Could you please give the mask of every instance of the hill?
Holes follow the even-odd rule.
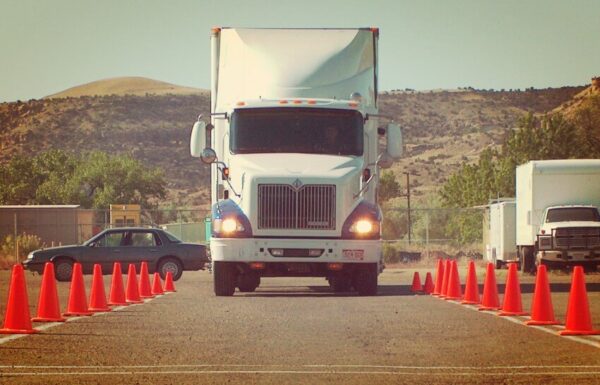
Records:
[[[179,86],[164,82],[141,77],[121,77],[117,78],[113,78],[96,81],[70,88],[58,93],[44,97],[47,99],[88,96],[104,96],[113,95],[117,96],[132,95],[145,96],[146,94],[157,95],[173,94],[174,95],[193,95],[197,94],[208,93],[208,91],[195,88]]]
[[[152,94],[139,87],[136,90],[145,96],[128,94],[124,95],[112,94],[101,96],[60,97],[0,104],[0,162],[8,160],[16,153],[36,153],[51,148],[57,148],[80,152],[96,149],[112,153],[129,153],[146,164],[165,169],[170,194],[167,203],[183,206],[205,206],[208,200],[208,169],[189,156],[189,135],[191,127],[199,114],[208,114],[210,99],[209,93],[173,94]],[[555,89],[516,91],[462,90],[458,92],[439,91],[433,92],[387,92],[380,95],[381,113],[391,115],[404,129],[406,155],[391,168],[400,179],[405,171],[419,175],[411,178],[412,191],[417,200],[436,190],[464,161],[474,161],[485,147],[499,145],[507,131],[515,127],[519,118],[529,112],[542,114],[564,103],[582,91],[586,87],[564,87]],[[129,80],[123,85],[114,84],[118,89],[128,90]]]

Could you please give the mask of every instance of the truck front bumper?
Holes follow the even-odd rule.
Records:
[[[378,240],[316,239],[289,239],[267,238],[210,238],[211,261],[246,262],[280,262],[284,263],[293,262],[354,263],[377,263],[382,265],[382,242]],[[323,250],[320,256],[314,256],[302,255],[304,250]],[[285,256],[278,256],[274,255],[277,249],[291,251]]]
[[[545,261],[561,263],[577,263],[596,262],[600,263],[600,249],[594,250],[557,250],[539,251],[537,255],[538,261],[544,260]]]

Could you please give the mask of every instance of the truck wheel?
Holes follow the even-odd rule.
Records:
[[[520,265],[522,273],[530,273],[534,272],[535,266],[535,262],[534,251],[533,247],[524,246],[520,248]]]
[[[213,262],[214,288],[214,292],[216,296],[232,296],[235,291],[237,280],[237,270],[235,265],[230,263],[219,261]]]
[[[342,276],[333,276],[329,278],[329,284],[332,290],[337,293],[351,291],[352,286],[352,282],[351,277],[344,275],[340,275]]]
[[[503,261],[499,260],[496,259],[495,264],[495,269],[498,270],[502,269],[504,265]]]
[[[355,273],[353,280],[353,285],[358,292],[359,296],[373,296],[377,294],[378,286],[378,279],[377,264],[368,264],[360,267]]]
[[[247,272],[238,276],[238,287],[241,292],[253,292],[259,287],[260,283],[260,276],[253,272]]]

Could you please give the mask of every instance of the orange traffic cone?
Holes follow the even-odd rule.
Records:
[[[434,288],[434,286],[431,274],[432,273],[428,272],[426,274],[425,284],[424,282],[423,292],[426,294],[430,294],[433,292]]]
[[[444,266],[443,272],[444,272],[441,291],[439,297],[443,299],[446,295],[448,290],[448,285],[451,267],[451,262],[450,260],[446,260]]]
[[[474,261],[469,261],[468,265],[467,274],[467,278],[465,286],[465,292],[462,304],[478,304],[480,303],[478,283],[475,269],[475,265]]]
[[[433,290],[432,295],[437,296],[441,295],[443,281],[444,271],[444,262],[442,259],[438,259],[437,262],[436,272],[435,285]]]
[[[167,272],[166,274],[164,288],[164,292],[175,292],[176,290],[173,283],[172,274],[171,272]]]
[[[32,328],[31,318],[29,310],[28,297],[23,267],[22,265],[18,264],[13,266],[10,282],[9,293],[4,322],[4,327],[0,330],[0,334],[29,334],[38,333],[39,331]]]
[[[54,264],[50,262],[45,263],[38,303],[37,313],[37,317],[33,318],[32,321],[37,322],[63,322],[67,320],[60,314],[60,307],[55,279]]]
[[[550,325],[559,324],[559,322],[555,320],[552,302],[549,282],[547,276],[546,265],[539,265],[537,271],[534,294],[531,310],[531,320],[524,322],[528,325]]]
[[[70,289],[67,311],[62,315],[67,316],[88,316],[93,314],[93,312],[89,311],[86,296],[81,264],[76,262],[73,266],[72,279]]]
[[[573,272],[566,317],[565,329],[559,332],[560,335],[595,335],[600,334],[600,330],[592,330],[592,323],[590,314],[586,287],[583,267],[579,266],[575,266]]]
[[[509,263],[508,273],[505,286],[505,290],[502,309],[498,315],[501,316],[511,316],[526,315],[527,313],[522,310],[521,293],[516,263]]]
[[[141,298],[151,298],[155,296],[152,294],[150,282],[147,262],[143,261],[141,264],[140,273],[139,289],[139,293]]]
[[[421,282],[419,273],[416,270],[413,275],[413,279],[411,289],[412,293],[421,292],[423,289]]]
[[[126,301],[129,303],[143,303],[140,296],[138,288],[137,276],[135,266],[134,264],[129,264],[127,280],[126,297]]]
[[[115,262],[113,266],[113,273],[111,283],[111,287],[110,291],[108,304],[121,306],[130,304],[126,300],[125,292],[123,282],[122,276],[121,265],[119,262]]]
[[[462,297],[462,293],[459,274],[456,259],[451,261],[450,273],[448,283],[447,293],[445,297],[446,300],[458,300]]]
[[[111,311],[107,303],[102,271],[100,264],[95,264],[93,271],[92,287],[90,297],[90,301],[89,310],[93,312],[104,312]]]
[[[153,276],[152,290],[152,294],[155,295],[163,295],[164,293],[159,273],[155,272]]]
[[[486,273],[484,284],[483,295],[481,305],[478,310],[483,311],[496,310],[500,309],[498,293],[497,285],[495,275],[495,269],[493,263],[488,263]]]

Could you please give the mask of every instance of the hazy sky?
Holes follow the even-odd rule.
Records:
[[[600,74],[600,0],[543,1],[523,0],[388,0],[213,0],[0,0],[0,101],[39,98],[82,83],[118,76],[141,76],[193,87],[209,88],[209,31],[212,26],[279,27],[380,27],[380,90],[404,88],[426,89],[471,86],[478,88],[524,88],[587,84],[592,76]]]

